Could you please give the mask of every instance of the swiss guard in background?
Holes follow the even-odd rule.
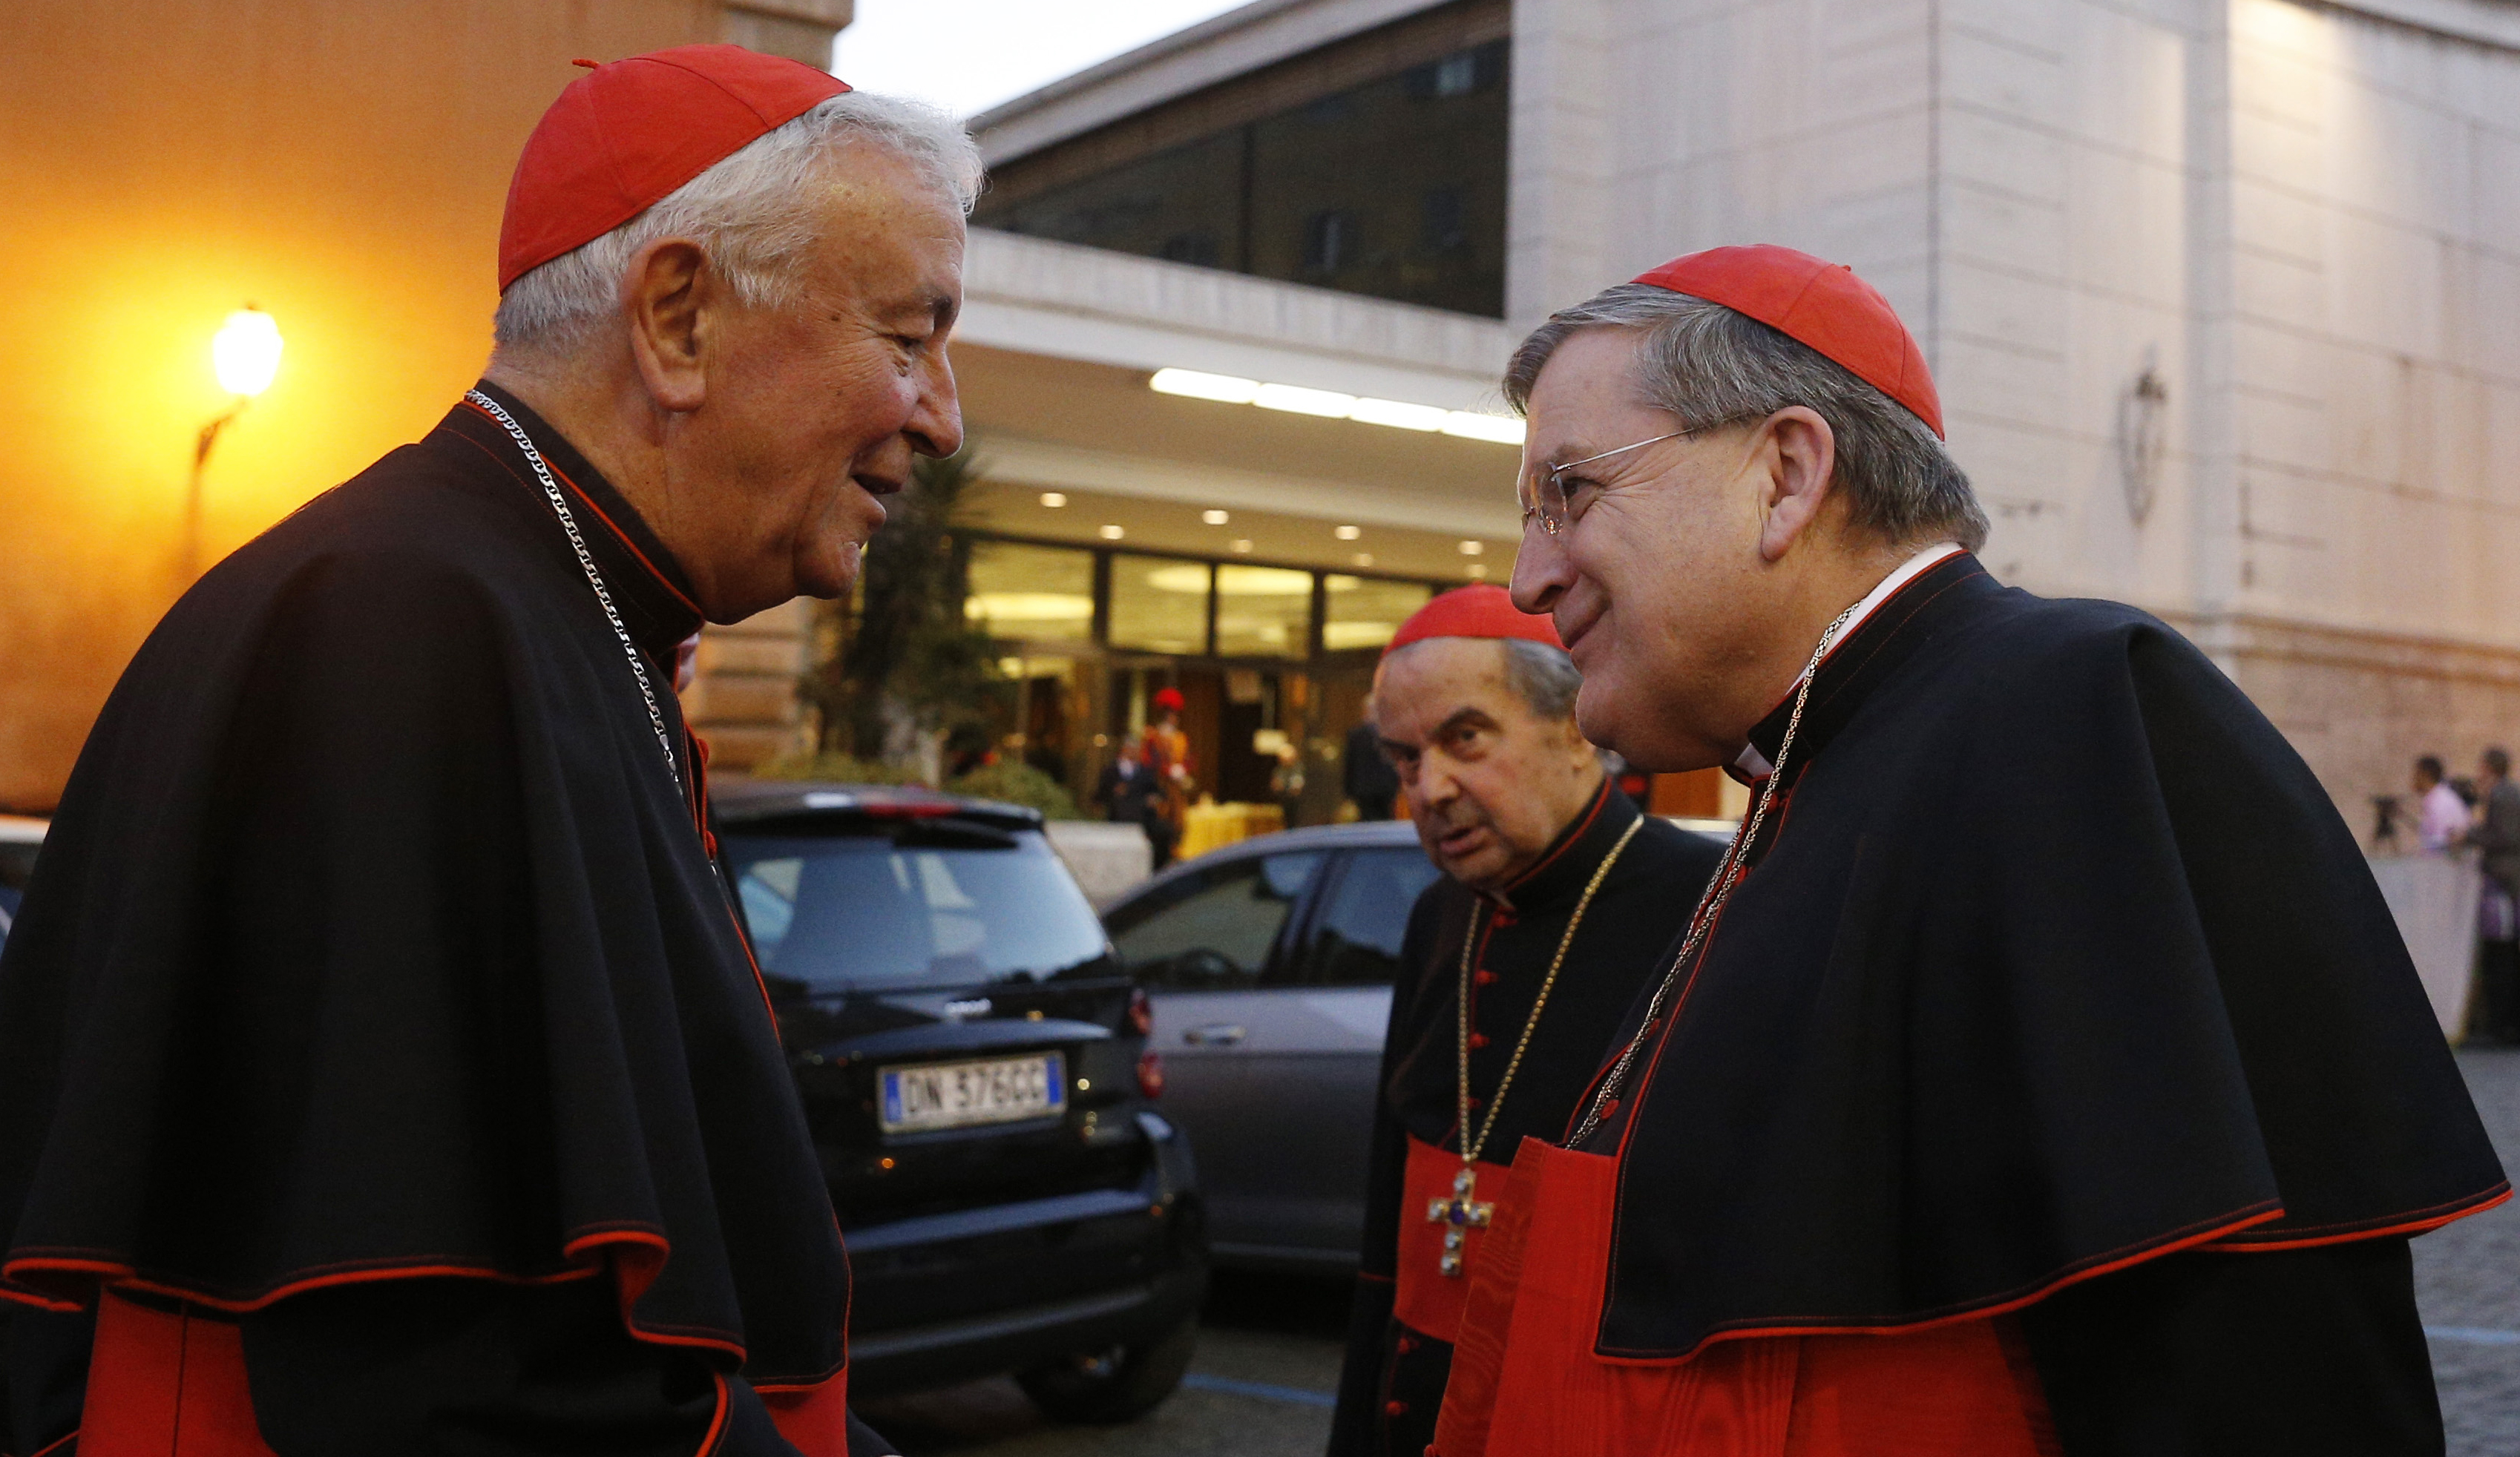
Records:
[[[1494,1210],[1434,1446],[1440,1457],[2379,1457],[2442,1452],[2445,1437],[2412,1287],[2408,1238],[2504,1200],[2510,1192],[2359,844],[2297,753],[2208,658],[2157,620],[2114,602],[2044,599],[1995,582],[1975,556],[1988,521],[1940,439],[1942,413],[1921,354],[1885,300],[1843,267],[1767,245],[1691,254],[1551,318],[1515,353],[1506,393],[1529,418],[1515,601],[1552,613],[1585,678],[1577,716],[1587,735],[1658,772],[1727,765],[1754,793],[1724,867],[1609,1045],[1570,1130],[1521,1146]]]
[[[528,138],[506,203],[490,371],[426,436],[318,498],[207,572],[142,645],[87,739],[0,966],[0,1449],[22,1454],[610,1454],[614,1457],[866,1457],[893,1450],[847,1415],[848,1272],[825,1177],[709,834],[704,755],[671,693],[679,646],[706,621],[736,622],[796,596],[842,596],[914,457],[957,450],[962,426],[946,352],[979,159],[962,127],[924,107],[859,94],[813,66],[712,44],[584,66]]]
[[[1171,862],[1185,826],[1187,810],[1195,787],[1194,769],[1189,739],[1181,725],[1187,700],[1177,687],[1166,686],[1153,693],[1150,705],[1156,716],[1142,731],[1140,758],[1154,773],[1159,792],[1154,814],[1147,821],[1153,852],[1152,869],[1161,869]]]
[[[1517,612],[1501,587],[1477,585],[1440,595],[1398,630],[1376,673],[1372,720],[1428,856],[1447,875],[1423,892],[1410,916],[1384,1046],[1360,1278],[1330,1447],[1333,1457],[1419,1457],[1434,1429],[1462,1304],[1508,1155],[1524,1136],[1560,1133],[1607,1040],[1718,861],[1716,844],[1641,814],[1572,723],[1578,677],[1547,618]]]

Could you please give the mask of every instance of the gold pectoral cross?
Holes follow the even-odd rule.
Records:
[[[1459,1277],[1462,1270],[1462,1258],[1467,1229],[1488,1227],[1493,1211],[1493,1203],[1474,1203],[1475,1170],[1466,1165],[1454,1176],[1452,1197],[1430,1199],[1426,1221],[1446,1224],[1439,1269],[1447,1277]]]

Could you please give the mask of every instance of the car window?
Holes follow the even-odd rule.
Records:
[[[1184,990],[1227,990],[1254,986],[1293,907],[1326,858],[1318,851],[1241,858],[1187,878],[1115,912],[1108,928],[1121,961],[1147,986]]]
[[[1400,950],[1412,905],[1438,873],[1420,850],[1412,847],[1353,851],[1316,916],[1304,954],[1290,959],[1282,978],[1289,983],[1320,986],[1387,985],[1396,979]]]
[[[1047,979],[1098,961],[1105,950],[1100,925],[1063,865],[1039,834],[976,836],[973,844],[935,846],[880,835],[767,836],[729,834],[721,840],[764,974],[803,983],[817,993],[924,986],[953,987],[1013,979]]]

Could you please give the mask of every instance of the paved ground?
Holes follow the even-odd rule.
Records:
[[[1198,1358],[1187,1388],[1150,1417],[1120,1429],[1069,1428],[1046,1422],[1009,1381],[984,1382],[870,1407],[866,1415],[911,1457],[1318,1457],[1326,1439],[1347,1298],[1340,1283],[1226,1276],[1208,1306]],[[2520,1200],[2416,1241],[2416,1275],[2450,1436],[2449,1457],[2512,1457],[2520,1452]],[[2465,1052],[2460,1064],[2507,1167],[2520,1170],[2520,1049]]]
[[[2520,1200],[2424,1237],[2414,1244],[2418,1295],[2429,1333],[2452,1457],[2509,1457],[2520,1452]],[[2507,1170],[2520,1170],[2520,1049],[2463,1052],[2459,1058],[2473,1094]]]

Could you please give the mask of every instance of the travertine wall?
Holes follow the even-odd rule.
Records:
[[[1922,341],[1942,388],[1953,445],[1996,516],[1989,565],[2032,590],[2128,599],[2173,619],[2214,652],[2301,748],[2359,829],[2419,751],[2469,762],[2484,742],[2520,740],[2520,6],[2498,0],[2307,5],[2266,0],[1517,0],[1514,318],[1519,324],[1675,253],[1723,242],[1778,241],[1850,263],[1888,294]]]

